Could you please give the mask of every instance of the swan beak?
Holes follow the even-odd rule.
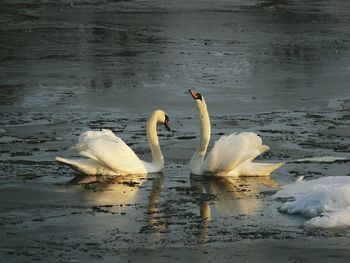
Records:
[[[198,100],[196,99],[202,100],[202,98],[201,94],[191,90],[190,88],[189,91],[191,95],[194,100]]]
[[[165,117],[165,121],[163,123],[167,130],[170,131],[171,131],[169,123],[169,118],[166,114]]]

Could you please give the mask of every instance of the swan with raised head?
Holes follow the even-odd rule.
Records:
[[[189,91],[195,101],[199,113],[200,121],[200,143],[199,147],[191,159],[190,164],[190,170],[192,174],[203,175],[232,176],[263,176],[270,175],[271,172],[283,165],[283,163],[277,163],[273,164],[267,163],[261,163],[251,162],[259,155],[269,149],[267,145],[262,145],[262,140],[258,135],[252,132],[233,133],[229,135],[223,135],[220,139],[216,141],[210,152],[206,155],[207,150],[211,134],[211,129],[210,120],[205,100],[201,94],[191,90]]]
[[[164,166],[164,159],[160,147],[156,127],[157,129],[157,123],[163,123],[165,127],[169,130],[169,118],[165,112],[161,110],[155,110],[148,119],[147,126],[147,136],[151,151],[152,157],[152,163],[140,160],[133,150],[120,138],[118,137],[110,130],[103,129],[102,131],[89,131],[85,132],[79,136],[79,142],[72,148],[78,151],[81,156],[87,157],[87,159],[67,159],[56,156],[56,160],[69,165],[74,169],[89,175],[117,175],[142,174],[161,172]]]

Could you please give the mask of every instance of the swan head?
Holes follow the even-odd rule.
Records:
[[[169,118],[167,114],[165,114],[164,117],[163,125],[165,126],[168,131],[171,131],[170,125],[169,122],[170,122]]]
[[[203,99],[202,95],[199,93],[193,90],[189,89],[189,93],[190,93],[192,97],[195,101],[198,100],[202,101]]]
[[[200,93],[193,90],[189,89],[189,92],[194,100],[196,104],[198,109],[200,109],[205,108],[206,110],[206,103],[204,98]]]
[[[170,120],[167,114],[162,110],[157,110],[153,112],[155,113],[153,114],[155,114],[157,118],[157,122],[159,122],[163,124],[168,131],[171,131],[170,126]]]

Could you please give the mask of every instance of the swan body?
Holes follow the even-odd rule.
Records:
[[[262,153],[268,150],[268,146],[262,144],[261,138],[256,134],[252,132],[233,133],[229,135],[223,135],[220,139],[216,141],[210,152],[206,155],[207,150],[211,134],[211,129],[210,120],[205,100],[202,95],[190,90],[190,92],[196,103],[197,108],[199,112],[200,122],[200,143],[199,147],[193,156],[190,162],[190,169],[192,174],[203,175],[232,176],[264,176],[268,175],[273,171],[283,165],[283,163],[277,163],[273,164],[267,163],[258,163],[252,161]]]
[[[144,174],[161,172],[164,166],[164,159],[160,147],[156,129],[157,123],[161,122],[170,130],[168,125],[169,119],[165,112],[160,110],[156,110],[150,116],[147,123],[147,135],[152,155],[152,162],[150,163],[139,159],[139,158],[135,153],[122,139],[118,137],[110,130],[103,129],[102,131],[89,131],[85,132],[79,136],[79,142],[72,148],[77,151],[78,151],[81,156],[87,157],[87,159],[83,159],[79,158],[75,159],[69,159],[58,157],[56,157],[56,160],[69,165],[75,169],[89,175],[100,175],[117,176],[133,174]]]

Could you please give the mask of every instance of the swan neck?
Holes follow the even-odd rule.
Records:
[[[204,158],[205,155],[210,141],[211,133],[211,128],[209,114],[205,103],[203,100],[202,104],[200,104],[198,108],[199,112],[200,124],[200,143],[197,151],[198,155]]]
[[[147,126],[147,136],[151,151],[152,157],[152,164],[162,167],[164,166],[164,159],[160,148],[159,141],[157,133],[157,124],[158,120],[156,112],[151,115],[151,116],[148,121]]]
[[[201,102],[196,103],[199,112],[200,124],[200,142],[197,150],[192,157],[190,163],[190,169],[192,174],[196,174],[201,175],[203,171],[202,171],[204,164],[204,158],[209,144],[211,133],[211,129],[209,115],[206,105],[204,100]]]

